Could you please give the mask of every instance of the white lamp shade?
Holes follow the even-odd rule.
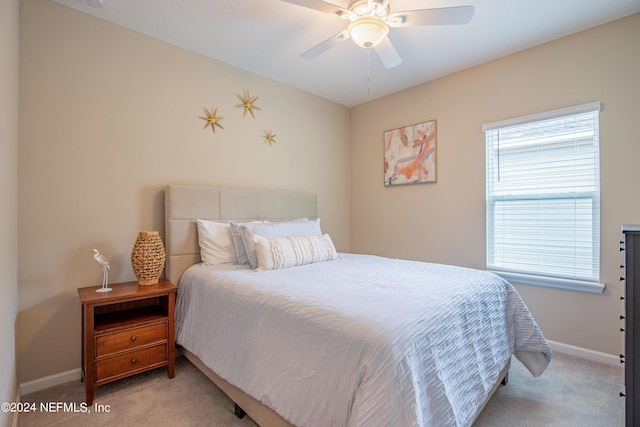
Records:
[[[387,36],[389,29],[388,25],[379,19],[368,17],[361,17],[350,23],[348,27],[348,32],[355,43],[360,46],[366,48],[371,48],[377,45]]]

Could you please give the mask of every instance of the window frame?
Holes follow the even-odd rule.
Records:
[[[520,283],[545,286],[596,293],[604,292],[605,285],[600,283],[600,210],[599,201],[600,197],[599,178],[599,151],[597,155],[598,180],[595,191],[588,191],[580,192],[578,197],[568,198],[564,193],[560,198],[558,194],[553,194],[529,196],[522,194],[509,197],[494,195],[490,195],[489,169],[485,170],[486,194],[486,255],[487,269],[503,277],[508,280]],[[538,274],[532,271],[524,272],[520,269],[494,268],[489,264],[491,253],[490,245],[495,236],[492,228],[495,224],[492,216],[496,213],[495,206],[496,202],[508,200],[575,200],[579,198],[590,198],[598,203],[592,203],[592,219],[591,223],[592,235],[595,239],[592,248],[595,252],[592,261],[597,263],[596,267],[597,275],[596,281],[591,278],[577,278]],[[599,133],[599,114],[601,107],[600,101],[586,104],[510,119],[483,124],[482,129],[484,133],[509,127],[550,120],[586,113],[597,113],[598,129]],[[489,159],[489,152],[488,137],[485,137],[487,163]],[[597,150],[599,150],[599,135],[596,135],[598,142]]]

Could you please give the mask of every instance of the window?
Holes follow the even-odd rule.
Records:
[[[483,125],[486,139],[487,268],[514,281],[602,293],[604,286],[599,283],[599,118],[600,102]]]

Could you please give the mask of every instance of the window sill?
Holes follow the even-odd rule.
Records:
[[[546,277],[507,272],[495,270],[488,270],[498,275],[511,282],[556,288],[562,289],[601,294],[605,288],[605,284],[575,280],[556,278],[550,278]]]

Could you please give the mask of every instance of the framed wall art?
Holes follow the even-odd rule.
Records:
[[[428,183],[437,181],[436,145],[437,141],[436,120],[432,120],[391,130],[384,131],[384,186],[391,186],[416,183]]]

